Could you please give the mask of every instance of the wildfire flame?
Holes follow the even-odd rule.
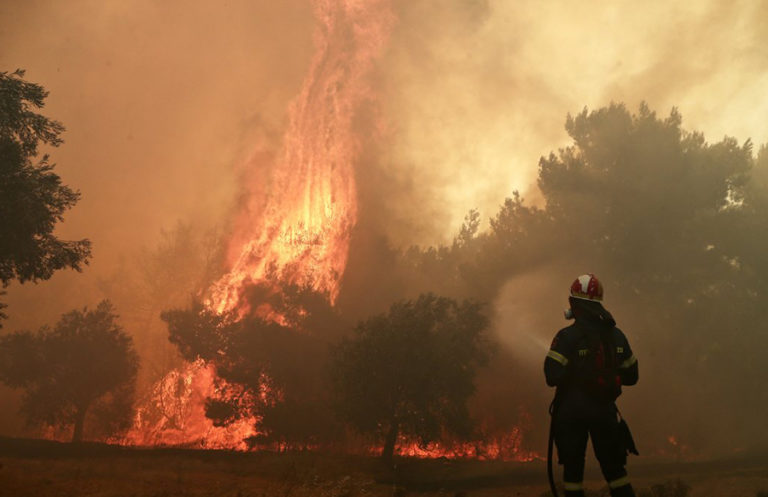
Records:
[[[423,447],[417,443],[411,442],[404,438],[400,439],[396,453],[403,456],[422,458],[472,459],[483,460],[494,460],[528,462],[541,458],[538,454],[523,447],[523,433],[521,427],[515,427],[510,432],[498,435],[482,442],[469,442],[449,444],[433,443]]]
[[[214,367],[199,359],[180,369],[172,371],[154,385],[150,401],[137,410],[132,428],[122,442],[129,445],[150,446],[181,446],[207,448],[227,448],[241,450],[247,449],[246,439],[257,434],[255,418],[241,419],[225,427],[217,426],[205,415],[205,403],[207,399],[220,397],[226,390],[227,384],[217,377]]]
[[[318,24],[314,41],[316,50],[301,90],[288,109],[288,125],[277,161],[270,166],[271,177],[251,176],[245,190],[253,193],[247,198],[235,220],[233,234],[228,245],[228,271],[205,294],[205,306],[220,314],[233,311],[241,318],[252,312],[280,323],[283,317],[264,304],[251,309],[243,294],[249,284],[271,285],[277,292],[282,284],[292,284],[311,288],[326,295],[331,303],[335,303],[346,264],[351,232],[358,218],[354,166],[360,147],[353,125],[353,118],[362,103],[373,97],[368,76],[388,37],[393,18],[388,0],[314,0],[314,8]],[[242,439],[253,434],[257,419],[242,419],[233,427],[217,427],[205,416],[204,405],[206,399],[221,394],[213,366],[198,361],[179,371],[172,371],[156,385],[149,405],[139,409],[135,424],[126,437],[128,443],[143,445],[174,444],[200,444],[207,447],[244,449]]]
[[[374,61],[384,45],[391,23],[387,0],[323,0],[314,3],[319,26],[315,37],[316,51],[301,91],[289,108],[289,125],[283,140],[283,148],[269,182],[269,194],[264,198],[251,198],[240,213],[229,249],[230,269],[209,291],[207,305],[218,313],[236,310],[241,316],[251,311],[243,300],[243,288],[250,283],[281,282],[310,287],[327,295],[332,304],[335,300],[346,264],[350,235],[357,218],[357,201],[353,166],[359,151],[359,141],[353,128],[353,118],[361,103],[372,97],[368,77]],[[265,178],[254,178],[261,183]]]

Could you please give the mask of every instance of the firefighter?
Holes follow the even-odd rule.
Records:
[[[573,324],[559,331],[555,337],[545,360],[544,367],[547,385],[556,387],[555,399],[551,409],[553,434],[560,464],[564,467],[563,478],[566,497],[584,496],[583,479],[587,438],[591,438],[595,454],[610,489],[611,497],[635,496],[625,468],[627,452],[637,453],[626,425],[620,417],[615,402],[621,391],[622,385],[634,385],[638,380],[638,363],[624,334],[618,329],[612,315],[602,306],[603,286],[593,274],[579,276],[572,284],[569,297],[570,309],[566,311],[566,318],[575,320]]]

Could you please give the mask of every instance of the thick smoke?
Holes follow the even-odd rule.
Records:
[[[765,6],[759,2],[699,2],[685,6],[665,4],[549,4],[476,0],[443,2],[439,10],[429,1],[396,2],[397,25],[377,76],[382,92],[379,103],[391,142],[377,151],[376,164],[362,163],[360,193],[376,192],[376,198],[360,195],[377,212],[374,221],[396,246],[450,240],[468,209],[479,208],[485,220],[514,189],[522,190],[530,202],[537,199],[534,184],[538,157],[568,142],[561,125],[565,113],[622,100],[632,108],[643,99],[658,110],[679,106],[688,126],[715,138],[727,134],[759,141],[768,133],[763,119],[766,52]],[[83,199],[61,227],[62,235],[89,236],[96,245],[92,273],[108,274],[116,260],[140,247],[155,245],[162,228],[170,229],[179,219],[221,224],[237,196],[237,169],[256,148],[278,148],[288,103],[298,89],[312,54],[312,8],[305,2],[231,2],[224,8],[193,2],[178,6],[135,1],[129,4],[86,2],[9,2],[0,7],[7,22],[1,36],[0,64],[6,68],[25,67],[29,78],[52,90],[45,112],[67,124],[66,144],[53,154],[64,180],[83,191]],[[58,306],[57,291],[46,297],[47,322],[82,298]],[[42,290],[11,289],[10,301],[38,298]],[[38,325],[16,312],[17,326]],[[68,286],[85,287],[86,280],[78,274]]]
[[[759,2],[698,2],[688,5],[590,2],[586,4],[455,0],[444,2],[401,0],[394,3],[397,21],[388,50],[375,72],[379,98],[360,114],[363,153],[357,167],[360,213],[345,281],[350,291],[340,296],[339,307],[365,315],[383,310],[391,301],[432,288],[428,279],[416,281],[410,273],[391,270],[400,250],[412,244],[429,245],[451,241],[468,209],[480,208],[483,230],[506,196],[519,189],[528,203],[542,204],[535,185],[538,158],[569,143],[562,125],[566,113],[623,100],[632,110],[643,100],[662,113],[679,106],[687,129],[701,130],[714,141],[727,134],[761,143],[768,134],[765,98],[768,31],[766,6]],[[84,274],[61,273],[48,282],[9,288],[7,331],[53,323],[63,311],[111,297],[143,352],[145,378],[155,377],[177,358],[164,344],[168,333],[158,318],[160,310],[183,304],[216,275],[217,244],[207,242],[210,229],[227,230],[232,207],[238,203],[240,167],[256,152],[266,154],[279,149],[289,103],[298,90],[312,55],[313,12],[308,2],[292,1],[236,2],[218,8],[202,1],[176,5],[153,2],[8,2],[0,6],[0,18],[7,19],[0,36],[0,69],[27,68],[27,77],[52,91],[44,112],[67,125],[66,143],[52,154],[64,182],[82,190],[83,199],[60,227],[62,237],[89,237],[94,243],[94,261]],[[498,339],[514,367],[496,371],[496,381],[520,381],[521,394],[547,396],[538,387],[543,352],[558,326],[569,279],[588,269],[544,263],[508,281],[499,294],[481,296],[494,304]],[[145,288],[163,255],[174,260],[173,244],[199,247],[153,293]],[[632,323],[631,307],[608,287],[608,300],[621,323],[624,314]],[[19,424],[8,408],[0,421],[0,433],[17,432]],[[658,365],[641,357],[644,372]],[[176,279],[186,265],[196,270]],[[210,275],[199,261],[211,261]]]
[[[82,191],[82,199],[57,230],[64,237],[92,239],[95,258],[83,274],[65,272],[37,285],[12,285],[8,290],[9,317],[3,329],[34,329],[46,323],[54,323],[63,312],[107,298],[113,299],[124,323],[135,336],[143,360],[142,376],[153,378],[167,371],[167,334],[158,313],[169,305],[184,305],[200,283],[185,277],[167,277],[148,274],[169,243],[190,243],[175,227],[180,221],[192,231],[194,244],[202,241],[213,228],[226,229],[226,218],[237,201],[239,169],[255,151],[266,153],[279,147],[289,102],[298,89],[311,57],[313,16],[305,2],[230,2],[226,10],[201,2],[174,5],[145,1],[131,3],[78,1],[66,2],[2,2],[0,16],[6,21],[0,36],[0,66],[6,69],[25,68],[29,79],[41,84],[51,92],[43,113],[66,124],[65,144],[51,153],[64,182]],[[20,429],[13,409],[5,409],[0,431],[8,433]],[[155,285],[163,280],[166,286],[153,294],[164,298],[154,303],[145,283]],[[174,267],[179,270],[192,261],[182,259]]]
[[[619,101],[634,109],[643,101],[663,113],[676,106],[686,119],[686,128],[699,130],[715,140],[727,135],[763,142],[768,135],[763,117],[768,109],[763,95],[766,81],[768,34],[766,8],[763,2],[632,3],[576,2],[512,2],[488,0],[440,2],[440,9],[428,0],[398,2],[398,19],[389,56],[382,64],[382,98],[393,142],[380,157],[384,167],[397,187],[381,195],[390,215],[385,223],[387,232],[398,244],[447,242],[469,209],[479,208],[485,220],[494,214],[503,199],[517,189],[533,202],[538,199],[535,186],[537,158],[569,142],[561,124],[566,113]]]
[[[299,87],[311,53],[312,12],[300,2],[235,2],[226,10],[201,2],[175,5],[152,2],[81,2],[6,2],[1,6],[3,19],[12,19],[2,34],[1,67],[27,69],[27,77],[45,86],[51,93],[44,112],[66,124],[65,145],[54,151],[53,158],[64,181],[82,191],[82,199],[60,228],[62,236],[88,236],[94,243],[94,262],[84,276],[61,275],[49,284],[81,288],[112,272],[121,258],[159,242],[162,229],[171,229],[180,220],[199,229],[221,224],[237,200],[238,167],[258,148],[275,147],[284,126],[287,104]],[[39,317],[49,320],[68,306],[80,305],[82,297],[59,306],[54,297]],[[36,298],[40,288],[11,288],[10,303],[22,292],[27,299]],[[21,313],[16,312],[8,326],[28,326]]]

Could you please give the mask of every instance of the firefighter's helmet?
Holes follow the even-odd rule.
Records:
[[[570,290],[570,297],[599,302],[603,301],[603,289],[602,285],[592,273],[579,276],[572,284]]]

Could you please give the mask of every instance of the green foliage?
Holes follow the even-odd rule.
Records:
[[[414,301],[404,301],[392,305],[388,313],[376,316],[358,324],[354,336],[343,340],[336,350],[333,373],[338,410],[342,417],[363,433],[386,437],[383,458],[391,458],[399,433],[417,439],[423,444],[437,440],[446,432],[460,436],[469,436],[472,428],[466,402],[475,390],[474,380],[477,368],[488,360],[489,344],[483,334],[489,323],[479,303],[460,302],[426,293]]]
[[[727,216],[727,208],[741,197],[751,162],[751,142],[740,146],[729,138],[710,146],[699,133],[684,133],[680,128],[681,117],[674,109],[668,118],[661,120],[643,104],[638,115],[632,115],[622,105],[614,104],[609,107],[567,118],[566,128],[574,141],[573,145],[540,161],[539,186],[546,199],[546,209],[571,251],[585,253],[589,261],[599,259],[633,271],[632,277],[651,278],[661,273],[679,280],[690,276],[680,271],[691,268],[689,258],[700,256],[707,244],[717,243],[725,235],[720,229]]]
[[[63,315],[54,328],[44,327],[35,333],[25,331],[13,333],[0,338],[0,380],[12,387],[24,389],[22,411],[29,423],[58,426],[75,425],[73,440],[78,442],[82,436],[86,414],[93,413],[92,419],[102,432],[110,432],[127,427],[131,414],[131,407],[138,364],[138,357],[133,348],[132,340],[115,321],[117,317],[111,304],[105,300],[98,304],[95,310],[74,310]]]
[[[461,246],[470,243],[478,234],[480,226],[480,215],[478,209],[471,209],[465,218],[464,222],[463,222],[458,235],[454,241],[454,246]]]
[[[58,239],[53,233],[56,224],[62,221],[64,212],[74,206],[79,198],[79,193],[62,184],[60,177],[53,172],[54,166],[45,154],[36,161],[40,144],[56,147],[62,143],[60,135],[64,128],[61,123],[34,112],[43,106],[48,93],[42,86],[24,81],[24,72],[18,69],[15,73],[0,72],[0,282],[6,287],[13,279],[22,282],[49,279],[56,270],[67,268],[80,270],[90,257],[90,244],[89,240],[67,241]]]

